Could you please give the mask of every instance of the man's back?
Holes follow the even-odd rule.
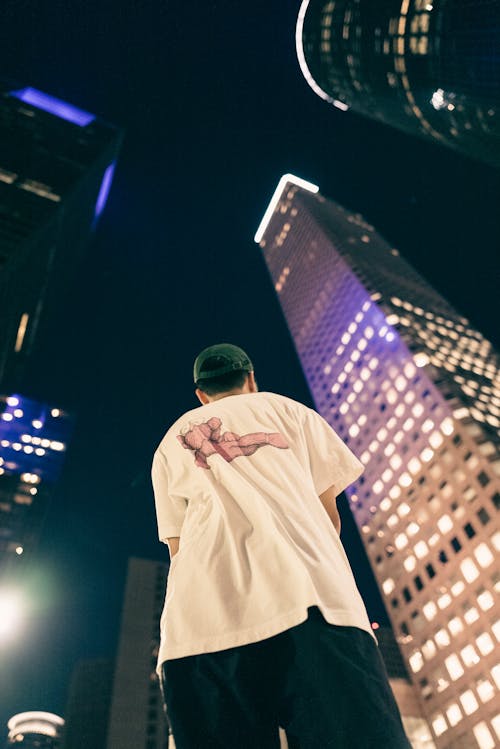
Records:
[[[306,620],[309,606],[318,606],[330,623],[354,626],[372,632],[340,540],[318,496],[332,485],[338,494],[361,474],[362,466],[319,414],[290,399],[266,392],[230,395],[183,414],[168,431],[155,454],[153,474],[160,540],[180,535],[180,548],[172,562],[162,623],[162,643],[159,661],[229,648],[268,638]]]

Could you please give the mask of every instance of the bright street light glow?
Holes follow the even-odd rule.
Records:
[[[20,596],[15,592],[7,590],[0,590],[0,640],[10,639],[18,630],[23,617],[23,604]]]

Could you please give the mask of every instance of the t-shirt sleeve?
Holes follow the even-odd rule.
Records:
[[[180,536],[180,534],[187,508],[187,500],[180,497],[173,496],[169,493],[168,470],[167,462],[165,456],[158,450],[155,454],[152,469],[152,480],[154,492],[159,540],[165,543],[168,538]]]
[[[317,413],[311,409],[306,409],[303,427],[309,458],[311,472],[315,489],[319,496],[330,487],[334,485],[337,496],[363,473],[364,468],[362,464],[344,443],[331,426]]]

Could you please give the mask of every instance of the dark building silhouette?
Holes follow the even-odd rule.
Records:
[[[159,642],[159,623],[164,601],[167,572],[167,564],[132,557],[129,561],[119,637],[118,649],[115,666],[107,742],[106,749],[166,749],[168,742],[168,733],[156,670]]]
[[[75,270],[91,235],[92,229],[104,207],[122,137],[120,131],[91,114],[32,88],[20,88],[0,83],[0,393],[18,392],[23,389],[23,373],[44,323],[49,318],[53,301],[64,289],[70,276]]]
[[[113,678],[114,662],[106,659],[82,660],[76,665],[71,678],[65,717],[65,733],[63,749],[104,749],[106,742]]]
[[[296,34],[297,53],[302,71],[308,83],[319,96],[341,109],[348,109],[405,131],[454,148],[472,157],[500,167],[500,69],[498,65],[498,51],[500,47],[500,7],[497,0],[444,2],[437,0],[304,0],[300,9]]]

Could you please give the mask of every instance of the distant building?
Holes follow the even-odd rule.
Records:
[[[18,395],[0,396],[0,570],[9,575],[22,567],[37,545],[52,492],[63,465],[68,441],[73,425],[71,416],[60,409]]]
[[[22,712],[14,716],[8,721],[8,746],[14,746],[23,749],[60,749],[61,745],[61,741],[64,725],[64,720],[60,717],[52,713],[38,711]]]
[[[104,749],[106,744],[114,667],[113,661],[105,659],[96,659],[78,662],[73,672],[70,685],[65,717],[65,735],[62,749]]]
[[[348,109],[402,130],[451,147],[471,156],[495,165],[500,165],[500,81],[494,61],[498,54],[500,13],[497,2],[469,2],[465,0],[449,3],[430,0],[329,0],[303,0],[299,14],[296,33],[297,54],[303,74],[315,93],[341,110]]]
[[[165,596],[167,564],[132,557],[129,561],[113,685],[107,744],[107,749],[167,749],[168,734],[156,669],[159,641],[159,624]]]
[[[346,492],[387,609],[422,711],[431,726],[437,749],[493,749],[500,744],[499,663],[500,619],[494,600],[500,589],[498,511],[500,507],[500,360],[490,343],[404,260],[363,218],[320,196],[316,186],[287,174],[281,180],[256,235],[268,267],[317,408],[365,465],[365,473]]]
[[[43,324],[50,316],[53,303],[77,267],[97,219],[104,207],[122,137],[120,131],[96,117],[52,96],[29,87],[21,88],[0,83],[0,318],[0,391],[7,392],[23,390],[23,373]]]

